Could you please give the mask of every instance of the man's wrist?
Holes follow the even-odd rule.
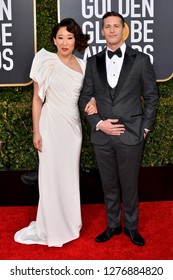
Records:
[[[103,120],[101,120],[97,123],[96,127],[96,131],[100,130],[99,129],[98,127],[101,122],[103,122]]]

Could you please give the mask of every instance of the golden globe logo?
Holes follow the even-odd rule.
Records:
[[[124,38],[124,42],[129,36],[129,27],[127,23],[125,23],[125,28],[124,37],[123,35]]]

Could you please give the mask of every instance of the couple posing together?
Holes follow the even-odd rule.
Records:
[[[30,223],[27,227],[20,230],[14,236],[15,241],[24,244],[41,244],[49,246],[60,247],[64,244],[79,237],[82,224],[81,217],[79,183],[80,156],[82,141],[82,131],[78,105],[86,117],[91,126],[91,140],[93,144],[102,183],[106,208],[107,228],[95,238],[95,242],[104,242],[123,232],[136,245],[143,246],[145,241],[138,231],[138,174],[142,155],[144,140],[151,129],[155,119],[158,100],[158,94],[155,74],[148,55],[142,53],[132,49],[124,42],[125,24],[124,18],[114,11],[105,13],[102,20],[102,33],[106,41],[106,49],[88,59],[87,63],[73,55],[73,50],[84,51],[90,36],[83,33],[79,25],[71,18],[64,19],[52,29],[52,40],[57,49],[56,54],[42,49],[36,54],[32,64],[30,76],[34,82],[34,90],[32,110],[33,120],[33,143],[39,154],[39,201],[36,220]],[[143,98],[144,106],[140,105]],[[124,225],[122,227],[122,213]]]

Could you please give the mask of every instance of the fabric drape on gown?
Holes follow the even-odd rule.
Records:
[[[76,57],[82,69],[83,74],[75,71],[65,65],[56,54],[47,51],[42,48],[36,55],[33,61],[30,75],[32,79],[38,83],[39,87],[39,96],[44,102],[41,113],[39,125],[40,131],[42,138],[42,151],[39,155],[39,194],[40,194],[36,221],[31,222],[29,226],[19,231],[15,235],[15,241],[26,244],[44,244],[50,246],[55,246],[60,247],[65,243],[75,239],[79,237],[81,226],[81,215],[79,185],[79,166],[82,138],[81,124],[78,106],[78,100],[83,80],[85,68],[85,62]]]

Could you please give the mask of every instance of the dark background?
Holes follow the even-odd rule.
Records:
[[[1,23],[11,23],[12,27],[7,29],[7,33],[12,33],[12,36],[7,39],[8,43],[12,41],[13,45],[11,46],[2,46],[0,50],[2,54],[4,49],[8,48],[13,51],[13,55],[9,57],[14,61],[14,66],[12,70],[6,72],[2,67],[0,70],[0,84],[5,84],[9,86],[18,85],[22,85],[31,82],[29,75],[31,65],[35,51],[34,30],[34,10],[33,6],[34,0],[11,0],[12,8],[12,20],[10,21],[5,17]],[[9,65],[8,61],[6,65]]]

